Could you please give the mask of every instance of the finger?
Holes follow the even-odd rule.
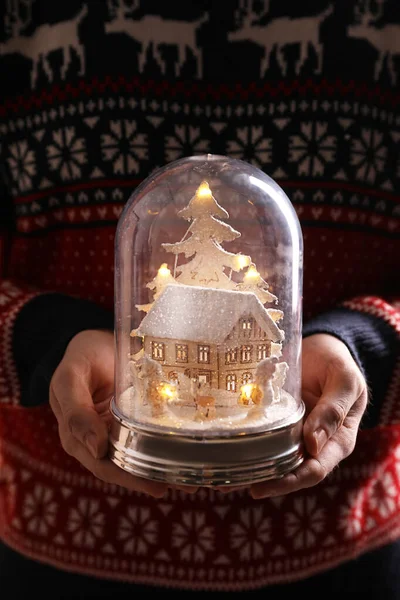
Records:
[[[59,433],[62,444],[65,450],[78,461],[97,478],[109,484],[114,484],[135,492],[145,493],[156,498],[160,498],[164,496],[167,490],[167,485],[160,482],[156,482],[132,475],[114,464],[107,458],[99,459],[95,459],[89,451],[65,428],[60,428]]]
[[[95,458],[104,457],[108,449],[108,429],[106,421],[99,416],[94,406],[92,397],[90,393],[85,379],[79,370],[73,369],[67,364],[57,370],[53,377],[51,394],[54,398],[52,404],[59,424],[64,424],[76,440],[85,445]]]
[[[59,425],[62,423],[62,412],[59,404],[54,392],[52,388],[52,386],[50,386],[49,395],[49,403],[52,410],[56,418]]]
[[[358,414],[360,421],[365,407],[363,402],[366,386],[362,386],[362,376],[352,367],[348,367],[347,362],[340,360],[331,362],[326,383],[321,397],[306,419],[303,430],[304,442],[307,450],[311,456],[317,456],[328,441],[342,426],[349,412],[356,405],[359,409]]]
[[[111,414],[110,411],[110,403],[113,395],[114,394],[110,393],[108,398],[100,402],[97,402],[95,405],[96,412],[100,415],[104,415]]]
[[[319,459],[313,458],[309,458],[298,467],[296,471],[287,475],[280,479],[253,484],[250,489],[250,495],[255,499],[285,495],[317,484],[324,478],[323,471],[323,467]]]
[[[326,476],[334,470],[342,460],[350,454],[354,448],[355,441],[357,434],[357,430],[352,427],[343,427],[334,438],[329,441],[318,456],[306,458],[302,464],[293,472],[279,479],[259,483],[251,485],[250,494],[255,499],[284,495],[303,489],[312,487],[324,480]]]

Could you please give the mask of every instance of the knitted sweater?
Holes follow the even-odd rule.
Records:
[[[396,0],[375,3],[319,0],[266,2],[122,2],[30,0],[5,4],[1,9],[0,80],[1,187],[0,288],[0,538],[22,554],[67,570],[114,579],[184,588],[238,590],[305,578],[400,536],[400,427],[399,296],[400,238],[400,89],[400,11]],[[82,329],[113,327],[113,273],[115,228],[122,207],[134,189],[153,169],[179,157],[209,152],[251,161],[277,181],[289,196],[301,221],[305,250],[304,295],[304,335],[325,331],[344,340],[365,375],[371,397],[353,453],[318,486],[282,497],[254,501],[246,491],[224,495],[211,489],[200,489],[194,496],[173,490],[159,500],[100,482],[62,449],[54,416],[48,404],[48,383],[70,339]]]

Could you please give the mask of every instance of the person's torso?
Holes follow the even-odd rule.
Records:
[[[120,0],[59,3],[31,0],[6,4],[0,62],[3,103],[1,109],[2,144],[1,159],[3,177],[15,207],[17,226],[13,244],[9,274],[41,286],[88,297],[111,307],[113,282],[113,239],[116,222],[133,188],[157,167],[184,156],[209,152],[249,160],[279,182],[294,204],[303,227],[305,247],[305,318],[353,295],[393,292],[400,209],[398,199],[399,171],[399,56],[400,18],[396,3],[356,3],[319,1],[258,3],[248,0],[226,3],[131,3]]]
[[[383,2],[238,0],[229,2],[87,1],[16,0],[6,3],[0,51],[1,111],[0,175],[17,217],[5,275],[48,289],[88,298],[113,308],[114,229],[125,202],[138,183],[159,166],[191,154],[216,153],[250,161],[280,183],[293,203],[302,224],[305,251],[304,310],[305,319],[353,296],[372,293],[386,296],[395,292],[398,279],[399,234],[400,118],[399,108],[400,18],[397,0]],[[395,446],[395,432],[387,432],[377,448],[373,432],[365,431],[357,452],[326,484],[283,498],[254,501],[245,492],[226,496],[206,489],[191,497],[172,491],[160,502],[97,482],[59,447],[54,419],[46,407],[33,411],[3,410],[1,425],[8,437],[3,456],[8,505],[3,505],[3,531],[10,544],[34,556],[81,571],[148,582],[174,582],[188,587],[205,578],[211,588],[230,589],[299,577],[338,562],[388,532],[394,510],[390,493],[394,476],[384,458]],[[362,466],[367,461],[380,466],[372,474]],[[378,500],[385,480],[385,502]]]

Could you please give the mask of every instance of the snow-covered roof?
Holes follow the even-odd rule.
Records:
[[[284,333],[277,326],[254,293],[216,289],[178,284],[167,285],[148,313],[143,319],[136,333],[140,335],[149,336],[157,338],[201,342],[212,344],[223,343],[241,317],[253,317],[262,330],[266,332],[269,339],[274,342],[283,341]]]

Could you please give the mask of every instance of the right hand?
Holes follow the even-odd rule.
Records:
[[[58,422],[59,434],[62,446],[67,453],[76,459],[95,476],[107,483],[115,484],[133,491],[143,492],[157,498],[162,497],[167,490],[167,485],[134,476],[118,467],[107,457],[108,449],[108,432],[111,415],[108,406],[114,390],[114,338],[112,332],[91,330],[78,333],[69,343],[64,356],[53,375],[50,385],[50,405]]]

